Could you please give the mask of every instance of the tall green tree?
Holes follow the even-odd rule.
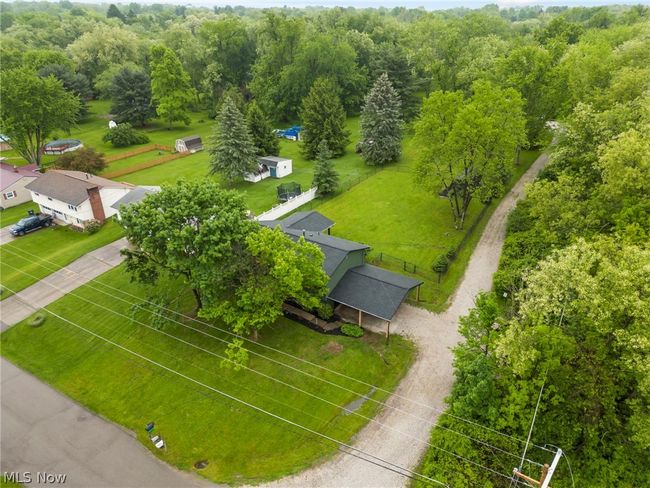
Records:
[[[110,93],[112,102],[111,109],[111,113],[114,114],[119,123],[128,122],[134,125],[142,127],[146,124],[149,119],[155,116],[155,108],[152,100],[151,81],[146,73],[124,68],[113,78],[113,82],[110,89]]]
[[[334,167],[331,154],[326,141],[321,141],[316,160],[314,171],[313,186],[317,186],[319,195],[326,195],[334,193],[338,189],[339,181],[339,176]]]
[[[79,98],[64,89],[63,83],[52,76],[42,78],[29,69],[19,68],[3,72],[3,79],[12,81],[0,83],[0,131],[11,139],[11,145],[19,154],[29,162],[40,166],[42,154],[41,149],[54,130],[69,131],[77,119],[80,108]]]
[[[258,167],[257,151],[244,117],[230,97],[226,97],[216,121],[208,149],[210,156],[210,174],[218,173],[222,175],[228,183],[233,183],[240,180],[247,174],[256,171]]]
[[[273,129],[270,122],[256,101],[252,100],[247,107],[247,123],[255,146],[258,150],[258,155],[263,156],[273,155],[278,157],[280,149],[279,138],[273,133]]]
[[[151,71],[151,87],[152,97],[155,103],[158,116],[167,122],[170,129],[174,122],[180,121],[186,125],[190,124],[189,110],[194,98],[189,76],[182,66],[177,56],[172,50],[161,45],[152,46],[150,63]]]
[[[323,78],[315,81],[308,95],[303,101],[300,116],[302,124],[302,151],[306,158],[311,160],[316,157],[320,143],[325,140],[334,157],[342,156],[349,141],[349,132],[345,127],[346,117],[333,81]]]
[[[192,291],[198,309],[218,305],[221,295],[230,289],[245,247],[245,239],[258,224],[247,218],[247,208],[240,194],[220,188],[218,184],[211,180],[188,182],[182,180],[173,185],[165,185],[159,193],[150,194],[142,201],[121,210],[121,221],[126,237],[132,246],[122,252],[126,257],[126,268],[135,280],[153,285],[162,277],[183,280]]]
[[[89,113],[87,102],[92,98],[92,92],[89,81],[83,74],[75,73],[69,64],[53,64],[42,67],[38,72],[40,77],[47,77],[52,75],[62,82],[65,89],[69,92],[78,97],[80,103],[80,107],[78,115],[78,121],[83,120]]]
[[[55,165],[57,169],[80,171],[94,175],[98,174],[108,166],[103,153],[98,153],[95,149],[88,147],[84,147],[75,151],[66,153],[57,158]]]
[[[123,22],[127,21],[124,15],[115,4],[110,4],[107,11],[107,18],[117,18]]]
[[[463,228],[470,202],[476,195],[485,205],[501,194],[509,177],[509,169],[514,163],[516,148],[525,141],[525,118],[523,112],[523,103],[519,94],[513,89],[501,89],[488,82],[476,82],[473,86],[473,96],[466,100],[460,92],[433,92],[425,101],[419,118],[415,125],[416,139],[423,151],[416,170],[418,181],[432,192],[446,194],[450,205],[455,227],[459,229]]]
[[[383,73],[377,80],[366,97],[361,116],[361,135],[360,148],[363,159],[370,165],[383,165],[399,160],[401,154],[402,120],[401,102],[398,93],[393,87],[386,73]]]
[[[301,237],[296,243],[279,229],[272,230],[261,226],[257,231],[248,235],[245,240],[245,256],[243,260],[247,265],[240,268],[240,273],[232,284],[230,293],[226,294],[220,302],[203,310],[202,316],[218,318],[224,321],[235,333],[244,334],[256,333],[259,329],[272,324],[282,315],[282,304],[287,301],[294,301],[307,310],[325,311],[328,307],[323,300],[327,293],[327,284],[329,279],[323,268],[324,256],[322,252],[316,245],[307,242]]]

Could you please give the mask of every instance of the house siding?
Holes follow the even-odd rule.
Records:
[[[52,216],[63,223],[83,227],[85,223],[95,219],[89,198],[74,208],[70,208],[68,204],[59,200],[34,192],[30,192],[32,196],[32,200],[39,205],[41,212]],[[106,219],[118,213],[116,209],[111,208],[111,205],[121,198],[132,189],[128,188],[103,188],[99,190]]]
[[[5,208],[10,208],[32,200],[30,191],[24,188],[25,186],[36,179],[36,177],[26,176],[17,181],[2,191],[2,196],[0,196],[0,207]],[[16,197],[12,198],[5,198],[5,194],[16,191]]]
[[[331,276],[328,285],[329,293],[333,290],[349,269],[365,264],[365,250],[358,250],[349,253],[341,264],[339,265]]]

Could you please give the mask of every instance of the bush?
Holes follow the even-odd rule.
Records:
[[[103,137],[103,142],[111,142],[114,147],[124,147],[137,144],[144,144],[150,141],[147,135],[133,129],[132,124],[124,122],[119,124],[115,127],[109,130]]]
[[[84,231],[89,234],[93,234],[99,231],[102,225],[98,220],[91,220],[86,225],[85,224]]]
[[[363,329],[357,325],[353,324],[346,324],[341,325],[341,331],[344,335],[355,338],[362,337],[364,333]]]
[[[445,255],[450,263],[457,255],[457,248],[453,245],[449,247]]]
[[[440,273],[443,273],[447,271],[449,264],[449,259],[446,254],[442,254],[435,260],[432,266],[433,271]]]
[[[72,152],[65,153],[56,160],[55,165],[57,169],[80,171],[96,175],[106,168],[107,164],[102,154],[95,151],[95,149],[87,147],[89,148],[82,148]]]
[[[47,316],[43,313],[39,312],[34,315],[28,322],[28,324],[32,327],[40,327],[44,322]]]

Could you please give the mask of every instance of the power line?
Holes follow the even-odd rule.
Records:
[[[409,398],[356,378],[347,375],[318,364],[264,344],[255,342],[248,338],[201,320],[186,315],[135,295],[95,279],[95,283],[136,299],[141,302],[146,303],[189,320],[203,325],[252,344],[266,349],[319,369],[389,394],[413,404],[415,404],[455,419],[521,443],[527,442],[515,437],[483,425],[471,420],[460,417],[430,405]],[[294,367],[251,350],[251,353],[310,377],[355,394],[362,395],[360,393],[298,369]],[[48,262],[58,267],[55,271],[62,269],[83,277],[81,274],[64,266],[59,268],[59,265],[32,253],[19,249],[20,252],[45,262]],[[429,422],[397,407],[393,407],[385,403],[369,398],[369,400],[407,414],[415,418]],[[473,439],[472,437],[443,426],[438,427],[468,438]],[[217,340],[228,343],[222,339],[199,330],[192,329]],[[15,253],[16,249],[3,248],[19,258],[28,259]],[[544,447],[532,444],[535,447],[546,451],[553,452]],[[137,305],[118,297],[109,295],[133,305]],[[173,320],[158,313],[157,315],[172,322]],[[102,291],[91,286],[94,290]],[[174,321],[180,324],[182,322]],[[479,442],[485,442],[474,439]]]
[[[71,292],[68,292],[69,295],[121,317],[128,319],[156,332],[164,335],[203,352],[244,368],[249,371],[318,400],[344,410],[367,421],[376,423],[381,428],[387,428],[398,434],[424,443],[430,447],[445,453],[456,458],[480,468],[484,469],[496,475],[509,479],[509,476],[503,474],[489,467],[480,464],[468,458],[433,444],[426,440],[401,431],[379,421],[374,418],[366,416],[350,410],[326,399],[291,384],[232,360],[213,351],[209,350],[151,326],[134,318]],[[510,455],[517,456],[499,448],[479,441],[488,446]],[[8,265],[11,268],[28,276],[33,276],[15,267]],[[49,286],[60,291],[64,290],[50,283],[44,282]],[[194,331],[200,331],[194,328],[178,322],[182,326]]]
[[[321,437],[342,447],[372,458],[360,458],[376,465],[412,479],[416,479],[438,485],[449,487],[446,483],[440,481],[429,477],[396,464],[340,441],[334,438],[276,414],[197,380],[127,348],[88,329],[54,312],[46,307],[41,308],[58,319],[86,332],[94,337],[104,341],[128,353],[160,368],[205,388],[233,401],[240,403],[258,412],[284,422],[290,425],[304,430],[314,435]],[[14,293],[11,289],[7,288],[10,292]],[[32,306],[33,309],[38,310],[37,308]]]

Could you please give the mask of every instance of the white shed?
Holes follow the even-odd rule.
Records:
[[[259,158],[260,165],[267,168],[269,172],[269,176],[275,178],[281,178],[288,175],[292,173],[292,160],[284,158],[273,156],[265,156]]]

